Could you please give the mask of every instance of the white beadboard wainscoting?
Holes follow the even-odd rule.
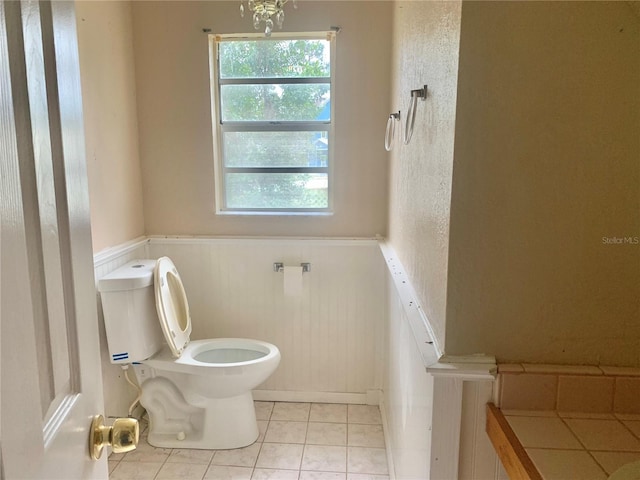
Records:
[[[430,428],[432,416],[434,384],[433,377],[427,373],[423,360],[407,318],[402,306],[393,281],[389,277],[387,285],[388,312],[386,330],[387,349],[383,389],[384,393],[381,408],[385,425],[385,439],[387,443],[388,463],[398,479],[428,479],[430,470],[431,434]]]
[[[429,323],[412,286],[392,247],[382,241],[380,247],[387,266],[386,276],[387,304],[385,344],[386,359],[381,403],[391,478],[407,479],[496,479],[498,472],[498,461],[485,431],[485,407],[487,402],[492,401],[494,377],[496,369],[495,358],[482,355],[452,358],[443,354],[431,334]]]

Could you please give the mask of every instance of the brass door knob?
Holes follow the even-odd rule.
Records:
[[[112,426],[104,426],[104,419],[102,415],[96,415],[92,420],[89,443],[89,450],[91,458],[95,460],[100,459],[104,446],[111,446],[114,453],[124,453],[135,449],[139,440],[139,424],[137,419],[131,418],[119,418],[115,420]]]

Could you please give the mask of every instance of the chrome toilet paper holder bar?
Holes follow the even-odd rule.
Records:
[[[284,268],[284,264],[281,262],[275,262],[273,265],[273,270],[278,273],[283,272]],[[310,272],[311,268],[311,264],[309,263],[299,263],[302,268],[302,273],[306,273]]]

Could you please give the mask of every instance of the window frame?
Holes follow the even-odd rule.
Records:
[[[209,47],[211,106],[213,125],[213,147],[215,198],[215,213],[219,215],[308,215],[315,216],[332,215],[334,207],[333,198],[333,186],[335,130],[335,94],[336,36],[334,31],[317,32],[274,33],[266,39],[264,34],[209,34]],[[257,41],[268,40],[325,40],[329,42],[330,54],[330,77],[285,77],[220,79],[220,64],[219,45],[224,42],[247,40]],[[221,89],[222,85],[273,84],[279,85],[306,84],[325,84],[329,82],[330,94],[330,120],[286,121],[222,121],[221,102]],[[224,165],[223,136],[224,132],[248,132],[282,132],[311,131],[326,132],[329,139],[326,167],[228,167]],[[327,208],[235,208],[227,206],[226,197],[226,173],[327,173]]]

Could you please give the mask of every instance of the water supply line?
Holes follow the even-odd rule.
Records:
[[[129,364],[125,364],[120,366],[124,372],[124,376],[127,382],[136,389],[137,395],[135,399],[130,406],[128,410],[128,416],[133,418],[133,411],[139,402],[142,395],[142,390],[140,386],[130,380],[128,373],[129,369]]]
[[[411,90],[410,104],[405,122],[406,122],[405,127],[403,134],[404,145],[408,145],[410,143],[413,133],[414,129],[416,110],[418,97],[425,102],[427,95],[427,84],[421,89]]]
[[[400,122],[401,116],[401,111],[397,111],[399,112],[390,114],[388,120],[386,128],[385,139],[385,147],[386,151],[390,151],[394,148],[395,138],[396,123]]]

